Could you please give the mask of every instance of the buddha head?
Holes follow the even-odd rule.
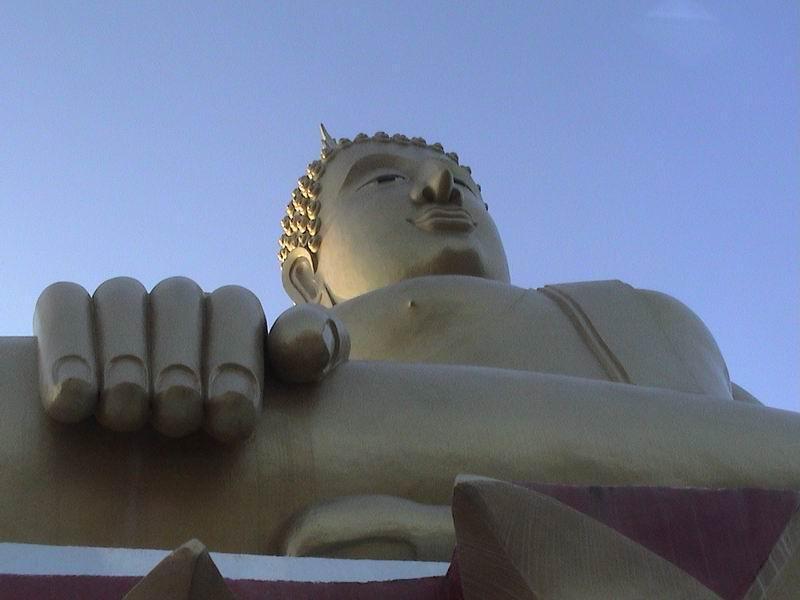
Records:
[[[440,144],[428,144],[422,139],[378,132],[373,137],[361,133],[352,141],[345,138],[334,140],[321,126],[323,146],[320,160],[311,163],[295,189],[283,220],[279,256],[284,287],[295,303],[314,302],[329,306],[410,278],[431,275],[467,275],[508,282],[509,274],[505,253],[497,230],[468,167],[460,165],[456,153],[445,153]]]

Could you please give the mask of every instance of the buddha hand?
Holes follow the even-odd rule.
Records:
[[[149,294],[138,280],[121,277],[103,282],[91,296],[78,284],[62,282],[47,287],[37,301],[34,318],[34,333],[38,339],[40,394],[47,415],[66,424],[81,421],[94,414],[101,425],[116,431],[135,431],[150,421],[156,430],[170,437],[183,437],[202,427],[214,438],[227,442],[245,439],[253,432],[262,407],[265,372],[289,382],[317,381],[349,357],[349,339],[343,325],[329,312],[318,306],[297,306],[280,316],[268,337],[263,307],[252,292],[237,286],[226,286],[206,295],[194,281],[179,276],[161,281]],[[269,346],[270,368],[265,369],[265,350]]]

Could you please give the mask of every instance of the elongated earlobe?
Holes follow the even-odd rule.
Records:
[[[285,290],[295,304],[314,303],[331,308],[333,303],[325,285],[315,269],[311,255],[307,249],[299,247],[291,251],[282,265],[282,282]]]

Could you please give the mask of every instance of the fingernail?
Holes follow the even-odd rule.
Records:
[[[60,385],[69,380],[75,380],[89,383],[91,379],[91,370],[89,364],[81,357],[71,355],[59,359],[54,366],[53,377],[55,385]]]
[[[135,431],[144,426],[149,415],[149,398],[146,369],[142,360],[135,356],[123,355],[111,359],[106,366],[101,399],[95,414],[100,423],[110,429],[118,431]]]
[[[326,369],[326,373],[349,358],[350,350],[350,339],[347,330],[333,319],[326,320],[326,322],[322,337],[324,342],[328,349],[329,353],[329,360]]]
[[[228,442],[246,439],[254,431],[260,405],[260,393],[254,377],[247,369],[237,366],[227,366],[220,369],[211,383],[211,390],[205,409],[205,428],[209,434],[219,441]]]
[[[162,370],[157,379],[155,392],[158,394],[174,387],[183,387],[197,390],[199,393],[200,387],[199,378],[192,369],[187,366],[178,364],[180,365],[171,365]]]
[[[203,415],[202,398],[199,379],[191,369],[183,365],[172,365],[162,370],[157,380],[153,409],[153,424],[156,429],[163,434],[172,437],[181,437],[198,429],[202,422]]]
[[[338,348],[338,338],[335,326],[331,320],[325,322],[322,333],[322,339],[328,351],[328,362],[335,360]]]
[[[147,389],[147,375],[145,366],[141,359],[133,356],[125,355],[127,356],[119,356],[111,359],[106,366],[104,380],[104,388],[109,389],[121,384],[135,384],[143,389]]]
[[[70,355],[57,360],[53,368],[53,384],[45,388],[42,398],[46,412],[53,418],[62,422],[71,423],[80,421],[92,415],[97,399],[97,387],[94,382],[89,364],[81,357]]]
[[[255,400],[255,389],[256,387],[255,378],[248,370],[243,367],[237,366],[226,366],[219,369],[211,384],[209,396],[213,397],[228,392],[234,392],[242,395],[248,398]]]

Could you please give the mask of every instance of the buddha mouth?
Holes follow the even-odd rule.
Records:
[[[468,232],[474,229],[477,224],[472,218],[469,212],[460,207],[433,206],[423,211],[421,215],[414,219],[410,218],[406,220],[420,229],[427,231],[447,231]]]

